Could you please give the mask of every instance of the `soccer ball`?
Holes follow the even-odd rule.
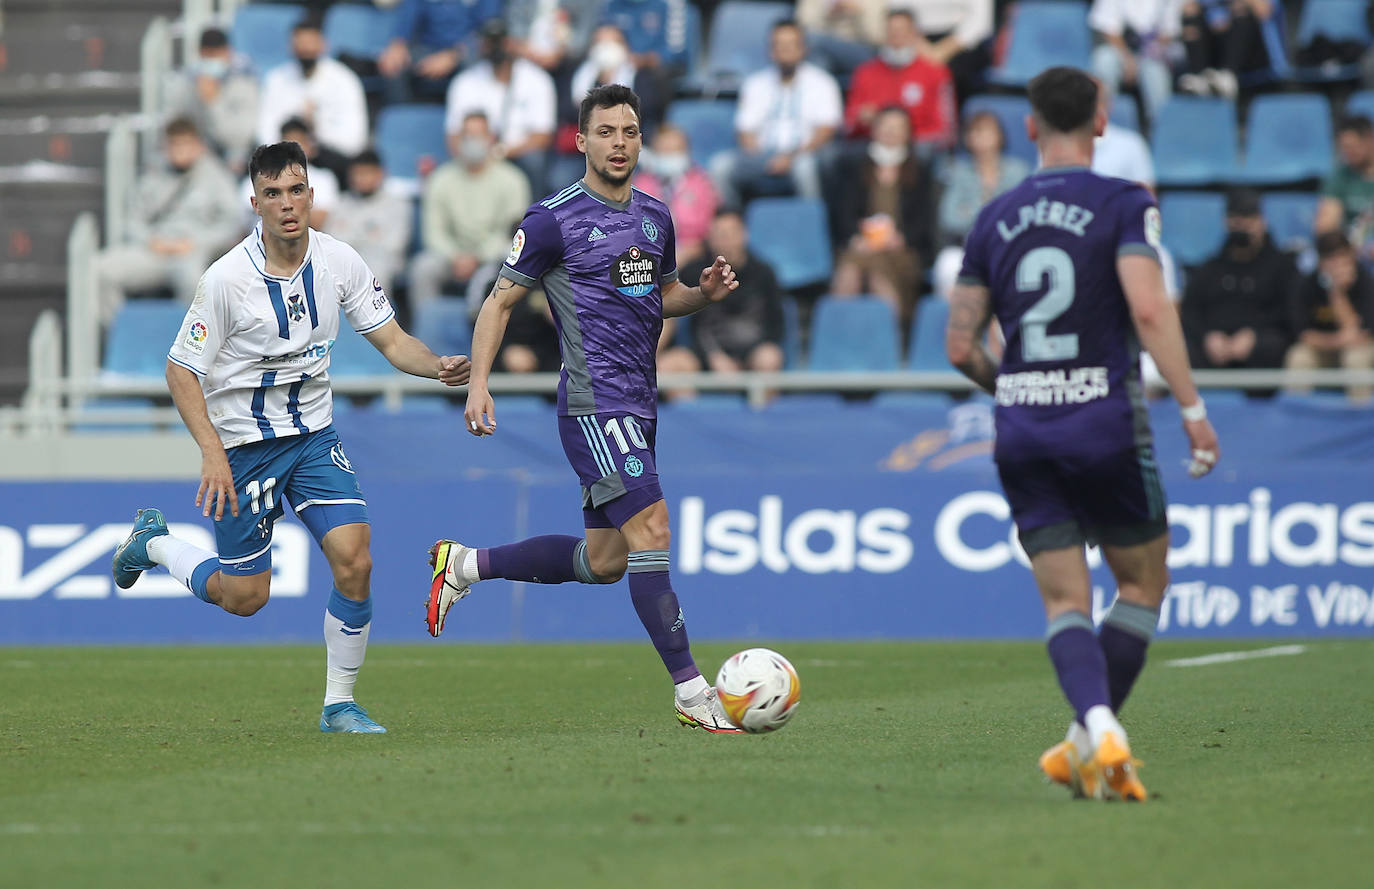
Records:
[[[724,662],[717,676],[716,690],[725,713],[736,726],[749,733],[772,732],[784,726],[795,712],[800,699],[800,681],[797,673],[789,661],[780,654],[767,648],[752,648],[737,653]]]

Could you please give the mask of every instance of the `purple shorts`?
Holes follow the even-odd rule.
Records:
[[[659,482],[655,454],[656,421],[621,412],[605,412],[592,415],[558,417],[559,434],[565,453],[582,486],[582,502],[585,528],[619,528],[632,517],[663,497]]]
[[[1115,546],[1134,546],[1168,533],[1167,504],[1151,445],[1144,445],[1105,455],[998,461],[998,471],[1023,547],[1030,556],[1046,550],[1097,543]]]

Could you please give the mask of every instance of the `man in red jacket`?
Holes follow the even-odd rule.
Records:
[[[929,57],[930,46],[917,27],[914,14],[908,9],[894,9],[887,15],[885,40],[878,57],[862,64],[853,74],[845,116],[846,132],[852,138],[866,138],[872,121],[883,108],[897,104],[908,111],[915,142],[945,148],[953,145],[957,124],[957,114],[952,74],[945,65]]]

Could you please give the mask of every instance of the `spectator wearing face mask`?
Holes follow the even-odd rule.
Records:
[[[707,171],[692,162],[687,132],[671,124],[663,124],[657,131],[650,150],[642,154],[634,185],[640,190],[665,202],[672,212],[676,237],[678,268],[684,268],[702,257],[705,239],[720,203],[720,198]]]
[[[384,190],[385,173],[376,150],[368,149],[353,158],[348,168],[348,191],[339,197],[334,212],[329,216],[328,232],[356,249],[386,291],[392,294],[395,278],[403,266],[412,231],[412,212],[408,200]]]
[[[570,117],[576,118],[576,109],[589,90],[596,86],[617,83],[632,87],[639,97],[641,127],[651,133],[662,118],[663,111],[657,79],[649,70],[642,68],[630,49],[623,33],[615,25],[600,25],[594,33],[587,58],[573,73],[570,86]]]
[[[188,117],[195,122],[207,144],[236,172],[243,172],[252,149],[256,146],[256,125],[258,114],[258,81],[245,60],[235,57],[224,30],[210,27],[201,33],[198,59],[184,70],[174,73],[168,85],[167,105],[172,115]]]
[[[265,144],[277,141],[283,123],[294,116],[304,119],[322,145],[347,157],[355,155],[366,147],[369,134],[368,118],[365,94],[359,77],[346,66],[326,54],[326,47],[319,19],[307,16],[292,29],[291,44],[294,59],[270,70],[263,81],[258,119],[258,142]]]
[[[1290,296],[1296,285],[1296,269],[1291,258],[1274,246],[1268,235],[1257,192],[1241,188],[1228,195],[1226,209],[1227,238],[1220,253],[1190,273],[1181,310],[1192,365],[1197,368],[1280,368],[1292,338],[1290,330]]]
[[[483,268],[496,266],[508,252],[513,232],[531,202],[529,185],[519,169],[497,155],[489,122],[484,114],[477,110],[464,116],[458,129],[448,134],[449,148],[454,159],[438,167],[426,181],[422,198],[422,251],[412,261],[410,271],[410,296],[412,308],[439,298],[446,287],[464,292],[473,281],[484,283],[489,279]]]
[[[945,149],[953,145],[957,123],[953,77],[945,65],[930,58],[930,46],[918,29],[913,14],[907,9],[894,9],[887,15],[885,39],[878,57],[858,66],[851,83],[845,114],[846,131],[851,138],[865,138],[870,134],[872,123],[882,109],[893,106],[902,107],[909,115],[911,131],[916,143]]]
[[[446,130],[451,133],[461,129],[465,118],[472,112],[479,112],[485,117],[496,140],[496,151],[522,169],[529,179],[531,190],[542,192],[556,124],[556,89],[552,77],[535,63],[514,54],[515,44],[509,36],[503,19],[491,19],[482,28],[482,59],[451,80],[446,101]]]

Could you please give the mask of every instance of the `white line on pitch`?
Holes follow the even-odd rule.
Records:
[[[1260,658],[1296,655],[1306,651],[1306,645],[1284,645],[1261,649],[1241,651],[1225,652],[1195,657],[1174,659],[1165,661],[1165,666],[1180,667],[1201,666]]]

